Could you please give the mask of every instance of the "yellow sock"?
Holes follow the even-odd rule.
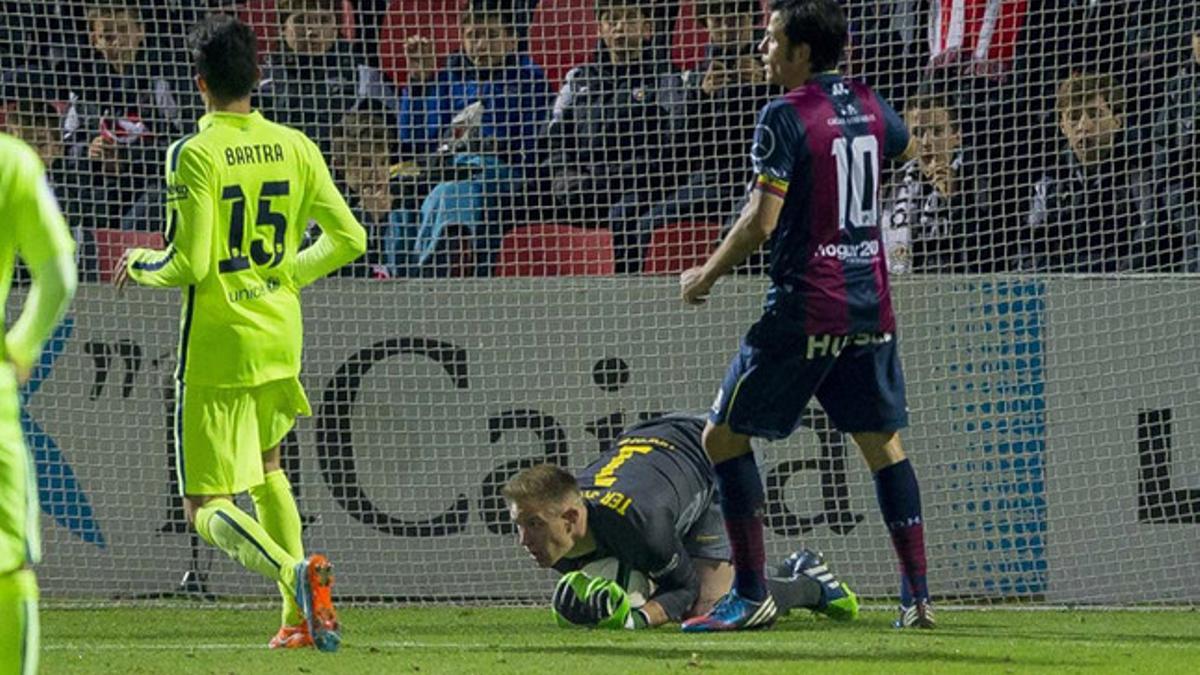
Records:
[[[271,538],[257,521],[238,508],[229,499],[222,498],[209,501],[196,513],[195,524],[197,532],[208,542],[222,550],[244,567],[281,584],[290,594],[296,589],[295,565],[301,561],[290,554]]]
[[[263,483],[251,488],[249,492],[254,502],[257,519],[269,536],[294,558],[303,559],[302,527],[298,510],[292,491],[290,482],[282,469],[265,474]],[[280,584],[280,590],[283,600],[281,621],[283,625],[297,625],[303,622],[304,616],[294,600],[294,594],[289,592],[287,588]]]
[[[23,569],[0,575],[0,675],[32,675],[37,672],[39,651],[38,589],[35,574],[30,570]]]

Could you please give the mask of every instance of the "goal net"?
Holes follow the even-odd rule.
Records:
[[[173,386],[180,299],[177,292],[110,287],[112,266],[127,246],[162,246],[164,150],[204,113],[189,60],[187,30],[211,11],[237,15],[258,33],[262,77],[253,101],[266,117],[302,129],[317,143],[370,239],[365,258],[305,291],[305,386],[315,411],[286,438],[282,455],[304,519],[306,548],[331,555],[343,597],[360,601],[522,603],[547,599],[553,576],[536,568],[519,547],[498,489],[520,468],[545,460],[578,470],[604,451],[623,427],[663,411],[707,409],[740,337],[759,314],[769,281],[757,256],[717,285],[707,306],[692,309],[679,302],[678,272],[703,261],[736,218],[750,181],[756,115],[776,95],[755,55],[766,16],[758,0],[450,0],[169,2],[5,2],[0,44],[3,129],[37,146],[76,238],[83,284],[23,394],[22,424],[36,463],[46,553],[38,572],[46,597],[56,601],[274,597],[275,590],[200,541],[186,526],[176,478]],[[914,135],[914,159],[885,164],[867,209],[884,230],[911,414],[903,440],[921,481],[932,591],[938,600],[981,604],[1193,604],[1200,600],[1200,457],[1189,443],[1200,431],[1200,222],[1196,189],[1200,91],[1200,26],[1194,1],[1029,3],[1024,0],[845,2],[852,36],[841,69],[869,84],[900,113]],[[866,597],[891,599],[898,579],[867,467],[815,403],[791,439],[755,446],[766,486],[769,563],[802,546],[822,551],[836,573]],[[28,278],[19,274],[8,315],[14,317]]]

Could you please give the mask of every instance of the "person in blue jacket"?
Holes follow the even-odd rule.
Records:
[[[484,235],[491,212],[522,178],[524,160],[535,145],[538,132],[548,118],[553,96],[543,71],[523,49],[520,28],[527,11],[508,0],[470,0],[460,19],[461,50],[451,55],[439,71],[432,41],[424,36],[410,36],[405,45],[408,79],[400,100],[399,131],[402,155],[421,164],[434,187],[420,205],[415,244],[410,257],[410,273],[421,275],[471,274],[474,243],[465,250],[453,250],[454,241],[477,239],[480,256],[486,256],[490,237]]]

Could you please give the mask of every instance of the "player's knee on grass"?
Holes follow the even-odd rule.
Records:
[[[713,425],[710,421],[705,427],[702,437],[703,446],[711,461],[716,464],[738,457],[752,451],[750,437],[733,431],[727,424]]]
[[[854,441],[859,447],[865,461],[873,473],[904,460],[905,456],[899,433],[894,432],[859,432],[850,434]]]

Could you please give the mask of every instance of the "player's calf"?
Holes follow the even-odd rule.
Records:
[[[39,651],[38,585],[33,570],[20,569],[12,572],[0,572],[0,673],[37,673]]]

